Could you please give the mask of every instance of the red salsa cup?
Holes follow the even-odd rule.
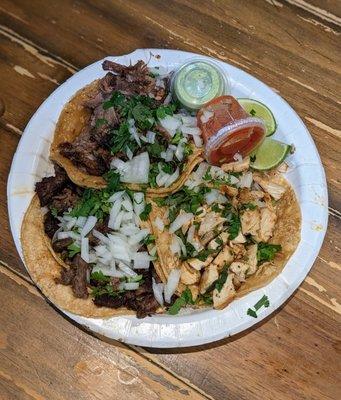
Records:
[[[205,157],[210,164],[217,165],[234,161],[234,155],[237,153],[244,157],[251,153],[263,140],[266,134],[266,129],[264,123],[261,119],[250,116],[243,108],[233,96],[222,96],[212,100],[203,106],[199,111],[197,115],[198,125],[201,130],[203,139],[205,144]]]

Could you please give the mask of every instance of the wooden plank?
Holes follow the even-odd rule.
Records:
[[[73,2],[64,0],[48,8],[42,0],[29,4],[23,0],[13,2],[2,0],[0,7],[0,72],[7,78],[0,83],[2,103],[6,103],[5,117],[0,121],[7,130],[20,131],[38,105],[56,85],[51,79],[61,82],[73,71],[108,54],[126,53],[138,47],[168,47],[186,49],[212,55],[247,70],[273,87],[296,109],[312,133],[326,169],[330,193],[331,214],[328,233],[319,257],[304,284],[282,310],[259,327],[229,340],[196,349],[163,351],[151,350],[143,354],[174,374],[186,379],[216,398],[242,399],[258,399],[261,392],[263,399],[286,398],[334,399],[340,389],[336,376],[339,350],[337,324],[339,320],[340,302],[338,298],[340,283],[340,248],[339,243],[340,211],[340,136],[338,114],[338,96],[340,89],[335,73],[340,71],[338,58],[339,50],[337,39],[339,31],[334,22],[324,18],[325,11],[337,16],[335,4],[329,1],[317,15],[307,9],[305,2],[321,8],[321,3],[314,0],[278,0],[242,2],[236,0],[211,2],[178,0],[170,5],[160,1]],[[0,242],[0,259],[18,271],[23,271],[6,232],[5,240]],[[11,155],[6,153],[4,165],[0,164],[1,187],[0,222],[4,227],[5,205],[5,181]],[[0,130],[0,139],[13,153],[17,141],[6,136]],[[0,389],[15,396],[14,385],[7,379]],[[59,340],[66,334],[59,332]],[[61,319],[63,326],[69,325]],[[45,334],[39,330],[36,335]],[[43,78],[39,73],[52,79]]]
[[[161,399],[202,399],[207,398],[165,371],[156,366],[137,353],[117,343],[113,346],[94,338],[70,323],[46,304],[36,289],[19,278],[0,267],[0,300],[2,307],[0,318],[0,354],[1,358],[0,373],[0,393],[10,394],[14,397],[1,397],[9,399],[15,398],[26,399],[96,399],[126,398],[144,400]]]

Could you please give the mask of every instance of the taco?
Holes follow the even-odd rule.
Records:
[[[160,294],[162,284],[154,268],[157,263],[153,256],[153,237],[150,233],[148,218],[149,209],[144,193],[131,191],[121,186],[118,174],[111,176],[106,188],[101,190],[85,189],[74,184],[63,169],[56,164],[55,175],[44,179],[36,184],[36,192],[25,215],[21,232],[21,238],[25,263],[32,278],[49,300],[64,310],[88,317],[107,317],[115,315],[134,313],[140,318],[155,312],[162,312]]]
[[[101,189],[106,186],[105,174],[112,170],[119,171],[122,181],[135,190],[145,189],[148,195],[165,196],[181,187],[194,167],[202,161],[202,143],[196,117],[191,116],[189,112],[180,108],[179,103],[172,101],[170,91],[170,74],[161,74],[156,70],[151,71],[143,61],[138,61],[135,65],[125,66],[106,60],[103,64],[103,69],[109,71],[104,77],[93,82],[77,92],[73,98],[66,104],[58,120],[50,153],[50,158],[64,168],[72,181],[79,186]]]
[[[165,284],[171,279],[180,298],[169,310],[175,315],[183,305],[189,304],[195,306],[213,305],[214,309],[221,309],[227,306],[231,301],[267,284],[279,274],[297,247],[300,240],[301,219],[299,206],[294,191],[278,171],[261,173],[250,170],[250,159],[248,158],[218,167],[202,163],[191,174],[183,187],[166,198],[153,198],[150,216],[151,225],[156,241],[156,245],[159,261],[156,271]]]

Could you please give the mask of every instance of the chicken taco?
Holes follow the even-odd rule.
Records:
[[[211,305],[216,309],[221,309],[227,306],[233,299],[265,285],[277,276],[297,247],[300,240],[300,209],[294,191],[278,171],[257,172],[250,169],[250,157],[217,167],[203,162],[193,171],[181,189],[165,198],[153,198],[150,216],[151,226],[155,239],[159,262],[156,269],[160,277],[164,277],[164,283],[171,279],[179,299],[169,310],[175,315],[185,304],[200,306]]]
[[[143,61],[138,61],[135,65],[125,66],[106,60],[103,64],[103,70],[108,71],[105,76],[82,89],[66,104],[58,120],[50,153],[50,158],[64,168],[72,181],[79,186],[94,188],[104,188],[106,184],[105,175],[111,170],[117,170],[121,175],[121,180],[134,190],[145,189],[148,195],[164,196],[181,187],[192,170],[202,159],[202,141],[196,119],[177,102],[172,100],[170,89],[170,74],[157,69],[149,69]]]

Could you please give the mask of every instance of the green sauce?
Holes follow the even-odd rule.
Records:
[[[214,64],[207,61],[192,61],[180,67],[175,76],[173,86],[174,93],[176,97],[185,107],[193,110],[197,109],[214,98],[224,94],[226,89],[226,83],[223,75],[219,69]]]

